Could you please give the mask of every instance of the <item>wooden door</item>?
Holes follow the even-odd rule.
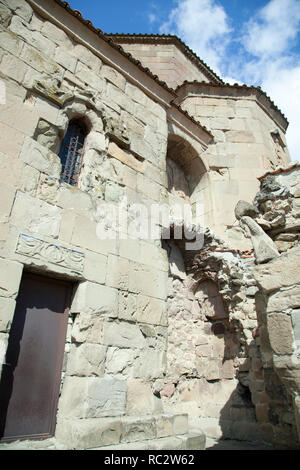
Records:
[[[5,441],[28,438],[46,438],[54,435],[56,419],[56,415],[60,384],[69,306],[71,291],[71,284],[32,274],[24,274],[22,280],[10,333],[6,357],[2,372],[0,386],[0,439]]]

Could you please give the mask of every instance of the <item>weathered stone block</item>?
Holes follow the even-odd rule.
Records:
[[[0,135],[1,157],[2,162],[4,157],[7,155],[11,157],[17,158],[18,157],[23,144],[24,138],[24,134],[23,134],[15,129],[0,122]],[[10,160],[10,164],[14,166],[14,164]],[[3,169],[2,164],[1,167]],[[7,180],[3,182],[7,182]]]
[[[212,353],[212,349],[211,345],[205,344],[207,345],[201,345],[196,347],[195,352],[197,356],[202,357],[211,357]]]
[[[294,335],[296,341],[300,341],[300,309],[295,309],[297,310],[294,310],[291,316],[292,320],[293,329]]]
[[[41,145],[37,142],[29,137],[25,137],[25,139],[20,156],[21,160],[39,171],[55,178],[59,178],[61,170],[61,164],[58,156],[45,147]]]
[[[142,295],[138,295],[136,305],[136,320],[141,323],[146,323],[156,325],[162,324],[164,314],[166,310],[166,305],[165,301],[148,297]]]
[[[1,62],[1,69],[4,70],[6,75],[19,83],[23,81],[27,69],[25,64],[22,61],[15,57],[9,54],[5,54]]]
[[[49,270],[54,271],[60,274],[67,274],[78,277],[83,270],[84,262],[84,254],[80,251],[67,248],[55,243],[48,242],[39,237],[35,237],[31,235],[20,232],[18,238],[18,242],[15,251],[20,261],[27,265],[33,265],[41,267],[45,270]]]
[[[2,0],[2,4],[3,3],[9,7],[14,13],[18,15],[26,21],[29,22],[32,16],[33,12],[32,8],[30,6],[26,1],[22,0]]]
[[[154,395],[152,391],[149,383],[143,383],[142,381],[133,379],[127,381],[127,396],[126,415],[143,415],[156,414],[162,412],[162,405],[161,400]]]
[[[54,59],[63,67],[69,70],[73,73],[75,72],[76,67],[77,63],[77,59],[73,56],[65,52],[64,48],[58,47],[55,50],[55,52]]]
[[[267,322],[269,337],[271,346],[275,354],[284,355],[293,353],[293,332],[292,327],[291,320],[289,316],[281,313],[275,313],[271,315],[268,315]]]
[[[233,364],[233,360],[227,360],[221,364],[221,369],[220,373],[221,379],[231,379],[235,377],[235,372]]]
[[[0,332],[1,332],[5,333],[9,331],[13,318],[16,303],[14,299],[0,297]],[[1,287],[0,285],[0,289],[1,291]]]
[[[114,142],[110,142],[109,144],[108,151],[108,155],[118,160],[131,168],[136,171],[141,173],[144,171],[143,167],[143,163],[137,159],[129,152],[122,149],[116,144]]]
[[[12,16],[12,14],[11,10],[4,5],[0,5],[0,18],[1,22],[3,25],[7,25],[9,22]]]
[[[197,430],[197,433],[191,433],[186,436],[182,436],[181,438],[183,442],[182,445],[184,450],[205,450],[206,441],[206,437],[204,432],[200,430]]]
[[[67,375],[74,375],[82,377],[87,376],[100,376],[104,375],[105,364],[106,354],[107,348],[101,345],[86,343],[79,346],[71,345],[70,351],[68,356],[67,371]]]
[[[17,56],[19,55],[22,45],[22,41],[20,40],[13,34],[8,31],[1,31],[0,34],[0,44],[2,48],[14,55]],[[1,8],[6,8],[2,5],[0,5],[1,10],[0,11],[0,15],[4,13],[4,10]]]
[[[16,192],[15,188],[2,184],[0,184],[1,199],[0,200],[0,223],[4,223],[9,221],[8,220],[10,215]]]
[[[95,74],[98,74],[101,68],[102,64],[102,63],[101,59],[92,52],[86,47],[83,45],[79,44],[75,44],[74,51],[73,49],[73,54],[82,62],[95,72]]]
[[[175,435],[186,434],[188,431],[188,415],[187,415],[181,414],[183,415],[176,415],[174,416],[173,425],[173,432]]]
[[[109,416],[118,416],[124,414],[126,403],[126,381],[108,377],[98,378],[76,377],[66,377],[63,387],[62,394],[59,405],[59,411],[62,416],[68,417],[68,419],[77,418],[95,418]]]
[[[234,130],[226,132],[226,140],[227,142],[246,143],[254,143],[255,139],[253,133],[248,131],[241,131],[243,130],[237,131]]]
[[[58,236],[61,219],[62,211],[61,209],[57,207],[18,191],[13,208],[11,218],[12,224],[16,225],[19,229],[42,235],[51,236],[55,238]]]
[[[121,442],[134,442],[147,440],[152,439],[156,437],[156,433],[155,422],[152,418],[139,418],[141,419],[133,418],[122,418],[122,431]]]
[[[17,296],[21,279],[23,268],[23,264],[12,261],[0,259],[0,295],[3,297],[9,297],[14,298]]]
[[[136,313],[137,309],[136,305],[137,301],[137,295],[128,293],[127,291],[119,291],[119,311],[118,315],[119,319],[132,321],[136,320]]]
[[[111,255],[109,254],[108,259],[106,282],[107,285],[119,289],[127,290],[129,281],[128,277],[129,275],[129,261],[126,259]]]
[[[106,363],[106,373],[111,374],[126,374],[126,375],[130,374],[130,370],[133,365],[135,357],[135,352],[130,349],[119,348],[109,347],[108,349]]]
[[[149,379],[157,378],[162,376],[165,371],[166,367],[166,353],[163,351],[156,351],[152,349],[145,349],[141,354],[135,361],[134,368],[134,376],[138,378]]]
[[[91,149],[93,149],[99,152],[105,151],[106,149],[106,138],[104,134],[104,133],[97,132],[93,130],[94,131],[90,131],[90,132],[86,138],[85,142],[86,148]],[[99,127],[99,122],[98,125]]]
[[[164,300],[167,295],[167,291],[166,287],[167,283],[167,272],[158,271],[144,265],[138,265],[133,263],[130,265],[129,282],[129,291],[136,293],[140,293],[144,295],[153,297],[158,298]]]
[[[39,72],[42,70],[47,74],[51,76],[56,78],[61,79],[63,74],[63,70],[60,66],[53,62],[46,59],[41,55],[34,49],[26,44],[24,44],[20,58],[26,63],[30,66]]]
[[[140,263],[141,257],[141,247],[140,240],[128,238],[126,239],[120,239],[119,242],[120,255],[122,258],[126,258],[137,263]]]
[[[106,183],[105,190],[105,200],[109,203],[119,203],[121,200],[123,196],[124,192],[124,188],[115,182],[109,181]]]
[[[111,67],[107,65],[103,65],[101,69],[101,71],[100,75],[105,79],[113,84],[119,88],[123,91],[125,91],[126,80],[121,74]]]
[[[71,309],[71,313],[75,313],[76,317],[74,323],[71,334],[72,340],[76,343],[82,343],[86,342],[98,344],[102,344],[103,329],[103,325],[104,321],[102,317],[95,315],[82,312],[80,313],[74,309],[72,304]]]
[[[220,371],[219,367],[220,365],[220,360],[213,359],[207,362],[207,358],[197,358],[196,365],[197,363],[197,370],[200,377],[204,377],[208,380],[215,380],[220,379]]]
[[[55,437],[56,436],[58,442],[65,444],[70,449],[89,449],[94,447],[115,445],[119,444],[121,436],[121,420],[118,418],[98,418],[80,420],[78,419],[73,419],[59,418],[57,424]]]
[[[41,174],[39,185],[37,191],[37,197],[46,201],[47,202],[54,204],[56,203],[58,191],[59,183],[56,178]],[[36,172],[39,176],[39,172],[30,166],[26,165],[27,173],[25,176],[25,183],[27,187],[27,191],[34,197],[35,181],[36,174],[31,172]],[[29,176],[26,178],[27,174]]]
[[[276,246],[272,240],[254,220],[248,216],[243,216],[240,220],[240,225],[246,233],[251,239],[253,246],[254,251],[257,264],[264,263],[278,257],[279,253]]]
[[[267,306],[267,313],[276,312],[281,312],[286,309],[291,308],[300,308],[300,285],[295,286],[287,289],[270,295]]]
[[[126,122],[126,128],[128,131],[129,135],[137,135],[141,137],[144,137],[145,131],[145,127],[143,123],[134,117],[129,114],[125,111],[121,111],[121,118],[123,122]]]
[[[216,438],[221,438],[221,436],[225,434],[224,431],[224,426],[225,424],[223,420],[222,427],[221,426],[218,418],[199,418],[198,423],[199,428],[203,430],[203,431],[207,437]],[[229,438],[228,434],[226,437]]]
[[[255,408],[256,414],[256,418],[259,423],[268,422],[269,420],[269,415],[268,417],[269,409],[268,405],[264,404],[257,404]]]
[[[80,284],[77,289],[74,298],[72,305],[72,311],[84,312],[111,317],[117,317],[118,298],[118,294],[117,290],[112,288],[87,281]]]
[[[71,242],[73,245],[78,246],[106,255],[110,253],[115,254],[117,253],[117,242],[116,238],[101,238],[101,236],[98,236],[98,228],[97,223],[86,217],[78,216],[75,221],[74,226]]]
[[[85,251],[85,256],[84,275],[87,280],[98,283],[103,284],[105,283],[107,266],[107,258],[106,256],[89,251]]]
[[[124,93],[118,88],[113,85],[109,83],[107,85],[107,97],[117,104],[122,108],[131,114],[134,115],[134,104],[132,100]]]
[[[162,415],[156,418],[156,434],[158,438],[166,437],[169,436],[173,435],[173,425],[174,417],[171,415]]]
[[[145,347],[145,340],[138,326],[136,325],[124,322],[116,323],[110,322],[106,322],[103,326],[103,344],[111,346],[123,347],[128,348],[136,348],[140,349]]]
[[[72,210],[79,212],[89,212],[92,208],[92,203],[90,195],[82,191],[76,187],[72,187],[68,185],[62,185],[58,192],[58,198],[57,205],[65,209]]]
[[[254,271],[255,278],[265,293],[269,293],[277,289],[294,285],[300,283],[300,272],[299,268],[300,262],[300,248],[298,246],[291,249],[286,255],[282,255],[277,259],[265,265],[257,266]]]

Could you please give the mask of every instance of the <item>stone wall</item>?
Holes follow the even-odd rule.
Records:
[[[176,202],[203,203],[207,222],[221,233],[224,226],[232,222],[233,202],[243,194],[243,187],[234,183],[260,160],[264,151],[271,159],[271,149],[258,140],[270,137],[242,127],[260,120],[252,115],[253,101],[237,100],[233,103],[248,103],[232,116],[234,106],[229,99],[215,100],[210,118],[238,121],[237,129],[213,127],[215,143],[209,133],[173,104],[174,94],[102,37],[91,31],[57,2],[0,0],[0,41],[1,79],[6,91],[6,103],[0,105],[0,213],[0,355],[3,362],[23,270],[68,280],[75,285],[70,311],[55,437],[48,445],[82,448],[133,445],[149,448],[204,448],[202,428],[210,435],[242,439],[269,438],[269,422],[265,407],[266,398],[255,305],[256,283],[253,277],[254,257],[252,253],[238,251],[225,243],[209,229],[205,232],[204,247],[196,252],[189,251],[173,240],[161,242],[161,225],[157,236],[132,238],[131,228],[105,226],[115,237],[99,238],[104,208],[118,209],[125,196],[129,221],[134,221],[134,204],[139,203],[148,208],[153,204],[170,204]],[[57,152],[72,118],[83,118],[88,131],[83,153],[83,163],[77,187],[60,182],[61,162]],[[219,145],[228,133],[230,145],[239,144],[233,156],[226,146]],[[175,175],[185,176],[186,184],[178,189]],[[167,160],[173,167],[173,184],[167,176]],[[265,216],[272,229],[278,227],[278,220]],[[245,140],[235,143],[234,130]],[[197,118],[200,110],[202,102],[192,112]],[[253,151],[253,162],[243,156]],[[268,131],[273,127],[271,118],[267,117]],[[216,202],[222,200],[224,217]],[[283,398],[285,410],[289,411],[288,399]],[[275,243],[296,241],[279,238]],[[278,210],[287,211],[284,203]],[[191,426],[197,433],[190,434]]]
[[[299,165],[295,164],[285,169],[269,172],[261,178],[261,188],[255,199],[256,213],[252,212],[253,221],[257,228],[255,234],[251,235],[258,265],[254,271],[254,276],[259,288],[256,298],[256,307],[258,318],[258,332],[260,339],[260,350],[263,369],[263,379],[265,383],[266,400],[260,411],[265,417],[265,422],[269,421],[271,439],[275,444],[299,449],[299,393],[300,389],[299,374],[299,230]],[[258,261],[262,255],[264,261]],[[249,218],[245,215],[241,220]]]
[[[121,44],[123,48],[141,62],[145,67],[149,67],[151,71],[159,77],[163,81],[167,83],[170,87],[175,89],[186,80],[192,81],[193,80],[209,82],[209,80],[205,74],[206,73],[201,72],[197,66],[192,64],[191,62],[175,44],[167,43],[166,44],[162,43],[159,44],[154,42],[149,44],[136,42],[131,42],[125,43],[126,39],[121,41]],[[114,39],[118,42],[118,38]]]
[[[6,87],[6,104],[1,106],[1,152],[0,156],[1,204],[1,360],[4,355],[23,268],[68,279],[77,285],[71,308],[66,348],[62,390],[58,414],[58,434],[63,442],[82,425],[82,434],[92,435],[96,420],[101,417],[131,415],[147,415],[162,411],[161,403],[151,392],[150,381],[161,376],[165,369],[166,325],[165,303],[168,263],[158,241],[99,239],[96,230],[99,219],[99,203],[117,204],[124,195],[129,205],[138,202],[159,202],[166,192],[164,176],[167,133],[166,113],[163,108],[81,44],[70,38],[60,29],[34,12],[27,2],[1,2],[0,6],[8,27],[1,27],[1,77]],[[84,163],[77,188],[60,182],[61,164],[56,152],[70,118],[83,115],[89,127],[89,134],[85,144]],[[83,439],[85,445],[118,444],[121,438],[117,431],[109,441]],[[70,438],[69,445],[80,445]]]
[[[203,84],[190,84],[182,87],[179,92],[181,106],[213,133],[215,144],[210,146],[203,157],[210,169],[210,185],[212,197],[213,212],[208,225],[230,243],[233,248],[248,249],[249,245],[240,235],[240,229],[235,226],[235,218],[232,209],[240,199],[251,200],[259,189],[257,178],[266,170],[289,162],[289,156],[284,134],[286,125],[274,110],[267,108],[267,113],[258,100],[256,92],[250,89],[210,86]]]

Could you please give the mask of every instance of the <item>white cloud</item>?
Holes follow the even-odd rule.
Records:
[[[223,7],[216,4],[214,0],[177,0],[177,6],[171,12],[166,22],[161,25],[160,32],[165,33],[176,34],[188,44],[190,48],[212,67],[218,70],[225,50],[228,36],[231,31],[226,13]]]
[[[300,29],[300,0],[272,0],[266,1],[264,7],[254,13],[250,19],[235,32],[231,27],[231,21],[224,8],[212,0],[176,0],[176,6],[171,12],[166,22],[161,25],[160,32],[165,33],[176,34],[228,83],[241,83],[260,85],[289,120],[290,124],[287,133],[287,140],[292,159],[300,159],[300,58],[293,51]]]
[[[267,5],[260,10],[254,17],[250,19],[245,28],[246,31],[242,41],[246,50],[253,55],[259,57],[263,56],[270,57],[276,57],[276,55],[284,53],[291,45],[291,41],[295,39],[299,30],[300,20],[300,0],[271,0]]]
[[[156,21],[157,18],[155,14],[153,13],[149,13],[148,16],[149,23],[152,24]]]
[[[283,62],[281,66],[277,63],[273,66],[271,65],[265,72],[262,83],[262,88],[267,91],[268,94],[274,102],[289,120],[289,126],[286,134],[288,146],[292,159],[300,160],[300,61],[298,61],[298,66],[291,67],[285,67]]]
[[[295,41],[300,30],[300,0],[271,0],[251,18],[245,26],[246,34],[240,39],[246,51],[254,56],[250,62],[241,64],[240,70],[243,77],[248,83],[260,84],[262,88],[271,98],[288,119],[290,123],[286,134],[288,145],[292,159],[300,159],[300,114],[299,110],[300,104],[300,57],[292,52]]]

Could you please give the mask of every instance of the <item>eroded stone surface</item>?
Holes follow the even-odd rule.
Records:
[[[166,44],[121,43],[123,47],[175,89],[187,79],[202,82],[183,85],[177,91],[178,97],[99,35],[89,48],[90,31],[65,9],[42,2],[47,12],[42,16],[25,0],[2,0],[1,5],[1,85],[6,91],[6,104],[2,104],[0,171],[0,357],[3,364],[23,268],[74,283],[68,323],[55,438],[44,445],[48,448],[91,448],[198,449],[204,446],[203,428],[208,435],[294,442],[299,418],[297,396],[300,372],[297,367],[298,309],[299,177],[297,167],[265,177],[254,203],[240,203],[234,215],[236,203],[254,197],[258,189],[257,177],[267,170],[288,162],[284,131],[287,124],[284,117],[259,90],[226,86],[226,97],[220,80],[202,64],[200,68],[171,40]],[[200,207],[197,217],[205,227],[202,246],[190,251],[184,240],[177,240],[172,226],[169,239],[161,243],[161,223],[155,237],[125,238],[135,227],[113,227],[110,238],[102,236],[103,207],[117,210],[125,195],[130,222],[134,220],[134,204],[141,204],[150,209],[153,204],[186,206],[194,211]],[[81,168],[77,186],[61,182],[62,163],[58,155],[69,120],[83,118],[88,131],[80,156]],[[241,228],[236,225],[235,216],[248,231],[254,244],[257,265]],[[201,124],[197,123],[176,106],[175,101]],[[67,24],[71,35],[60,29],[58,24]],[[20,446],[38,448],[38,444],[26,442]],[[113,224],[105,221],[105,235]]]

